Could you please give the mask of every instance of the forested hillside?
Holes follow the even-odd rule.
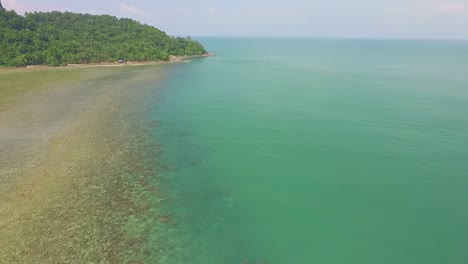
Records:
[[[144,61],[167,60],[170,55],[178,56],[185,55],[201,55],[207,52],[200,43],[189,38],[170,37],[163,32],[151,26],[142,24],[134,20],[123,18],[119,19],[108,15],[96,15],[55,12],[45,13],[38,12],[30,13],[21,16],[12,11],[7,11],[0,7],[0,66],[19,67],[29,65],[42,65],[57,66],[69,64],[74,64],[108,62],[113,62],[119,59],[130,61]]]

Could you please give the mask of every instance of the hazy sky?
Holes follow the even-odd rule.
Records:
[[[6,9],[15,9],[19,13],[36,10],[46,11],[55,10],[97,14],[109,14],[121,17],[129,17],[157,27],[173,35],[212,36],[265,36],[286,37],[290,36],[303,37],[349,37],[384,38],[468,38],[468,0],[281,0],[233,0],[229,1],[201,0],[128,0],[124,1],[96,0],[67,1],[62,0],[1,0]]]

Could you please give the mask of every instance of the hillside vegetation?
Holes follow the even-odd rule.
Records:
[[[7,11],[0,7],[0,66],[15,67],[30,65],[43,65],[56,66],[72,64],[111,62],[121,59],[129,61],[145,61],[168,60],[170,55],[178,56],[189,55],[201,55],[206,53],[203,45],[189,38],[171,37],[158,29],[127,18],[118,18],[107,15],[100,15],[78,14],[67,12],[51,12],[45,13],[39,12],[27,13],[23,17],[12,11]]]

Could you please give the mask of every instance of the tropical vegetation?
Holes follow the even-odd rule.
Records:
[[[147,61],[168,60],[170,56],[199,55],[206,53],[204,47],[198,42],[190,38],[172,37],[157,28],[126,18],[118,18],[107,15],[101,15],[79,14],[67,12],[39,12],[27,13],[23,16],[19,15],[14,11],[8,11],[0,6],[0,66],[15,67],[30,65],[42,65],[57,66],[71,64],[78,64],[112,62],[119,60],[134,61]]]

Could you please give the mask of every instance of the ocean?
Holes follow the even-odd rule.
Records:
[[[0,226],[0,258],[8,262],[34,263],[51,262],[100,262],[224,264],[300,264],[304,263],[349,264],[466,264],[468,258],[468,41],[227,38],[199,38],[208,51],[217,53],[216,57],[194,59],[189,63],[116,67],[44,68],[0,71]]]
[[[468,42],[461,41],[220,38],[202,38],[201,42],[217,57],[196,59],[189,63],[170,66],[167,76],[159,85],[150,110],[145,115],[145,122],[158,124],[152,132],[152,139],[160,145],[160,160],[165,166],[159,172],[168,189],[167,204],[174,226],[170,232],[160,225],[155,226],[151,234],[156,242],[165,233],[167,243],[158,253],[170,263],[396,263],[468,263],[468,97]]]

